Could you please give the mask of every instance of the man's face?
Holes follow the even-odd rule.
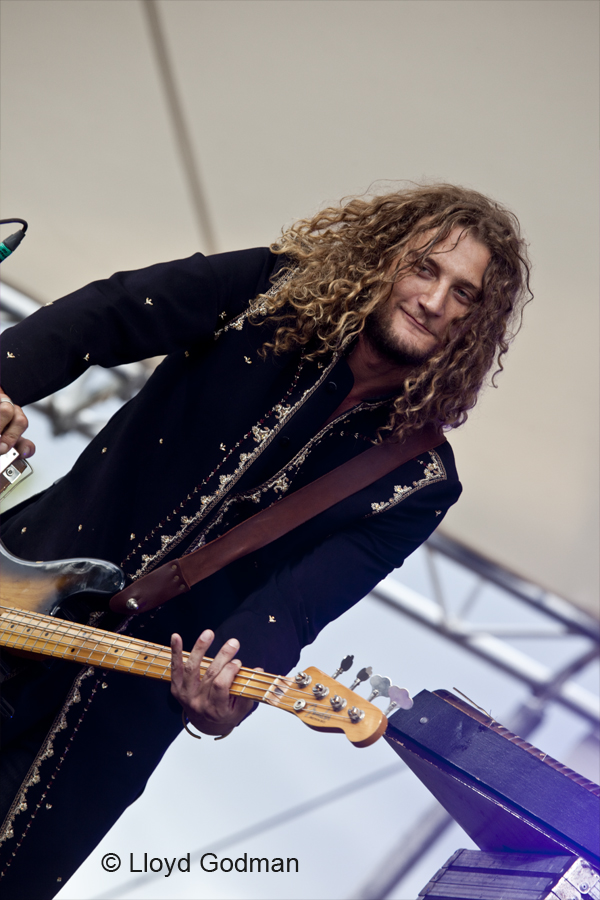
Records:
[[[366,320],[364,334],[373,349],[384,358],[399,365],[414,365],[425,361],[438,349],[450,323],[463,317],[478,299],[482,287],[484,273],[491,255],[487,247],[458,226],[410,271],[394,284],[389,299]],[[426,245],[434,232],[426,232],[417,239],[416,249]]]

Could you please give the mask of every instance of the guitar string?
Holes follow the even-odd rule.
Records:
[[[102,665],[110,654],[101,643],[110,644],[111,648],[120,647],[122,660],[126,654],[131,654],[131,668],[142,654],[148,661],[146,668],[153,666],[166,672],[170,669],[170,650],[163,645],[140,641],[103,631],[103,638],[96,639],[94,647],[79,648],[80,659],[84,649],[89,653],[88,660],[92,660],[92,654],[97,653],[103,657],[100,661],[95,660],[95,665]],[[74,626],[62,621],[54,621],[45,625],[40,624],[35,614],[29,614],[34,622],[20,622],[18,618],[26,618],[27,614],[20,613],[12,616],[16,623],[25,628],[35,628],[45,631],[45,635],[53,634],[55,645],[59,647],[76,637],[88,644],[96,636],[98,629],[92,629],[87,626]],[[257,673],[242,666],[239,674],[252,673],[252,678],[269,686],[275,678],[292,688],[295,682],[284,676],[273,676],[269,677],[269,673]],[[33,645],[30,649],[34,650],[40,638],[25,634],[25,638],[33,641]],[[200,664],[200,668],[206,669],[212,661],[205,657]],[[50,641],[46,639],[43,646],[49,645]],[[110,660],[114,663],[115,657],[110,656]],[[190,656],[186,652],[184,660]]]
[[[47,647],[51,643],[60,648],[75,638],[84,641],[89,646],[78,648],[78,657],[101,667],[110,656],[110,663],[118,662],[116,657],[111,656],[110,649],[120,648],[119,659],[121,663],[120,668],[125,670],[133,668],[143,654],[143,662],[147,660],[146,671],[152,667],[166,674],[170,668],[170,651],[161,644],[145,644],[143,650],[138,649],[139,645],[135,639],[126,639],[106,632],[106,637],[92,641],[93,647],[89,647],[91,637],[95,637],[95,632],[90,633],[87,626],[76,627],[65,623],[54,622],[49,625],[43,626],[36,622],[33,626],[44,632],[43,646]],[[291,681],[283,676],[273,676],[269,678],[268,673],[258,673],[242,668],[236,678],[256,681],[270,688],[275,680],[292,685]],[[27,629],[19,635],[31,644],[30,650],[39,649],[40,635],[32,635],[32,623],[21,623],[14,615],[20,628]],[[211,661],[205,659],[200,662],[200,668],[207,669]],[[124,663],[130,653],[129,668]],[[101,655],[100,661],[93,658],[95,654]],[[108,651],[105,644],[110,644]],[[190,656],[185,654],[186,659]]]
[[[52,642],[47,636],[52,633],[54,645],[58,648],[69,645],[69,639],[83,640],[89,644],[91,639],[95,646],[80,648],[76,659],[101,667],[110,656],[110,667],[115,668],[118,661],[120,671],[131,672],[142,653],[147,660],[146,673],[152,667],[162,671],[160,678],[166,678],[170,667],[170,650],[162,645],[148,643],[105,632],[102,639],[96,637],[97,630],[86,626],[76,626],[61,620],[41,625],[35,614],[24,611],[11,615],[4,614],[4,619],[11,621],[30,632],[34,629],[44,632],[44,648]],[[301,689],[287,676],[272,676],[267,673],[258,673],[243,667],[233,681],[232,687],[238,695],[250,696],[251,691],[256,692],[253,699],[261,699],[269,705],[282,706],[286,700],[292,700],[294,694],[308,702],[320,702]],[[19,635],[32,644],[32,651],[41,639],[25,631]],[[347,721],[346,716],[324,706],[330,719],[340,719]],[[200,662],[200,668],[206,670],[212,661],[206,658]],[[124,653],[130,653],[129,667],[122,662]],[[369,703],[357,694],[356,701]],[[110,655],[110,649],[119,654],[119,658]],[[97,652],[102,658],[100,662],[93,658]],[[274,693],[278,688],[283,691],[280,696]],[[136,649],[140,644],[144,644],[144,650]],[[88,657],[82,657],[84,648]],[[108,650],[101,644],[110,645]],[[19,618],[24,618],[26,622],[20,622]],[[34,621],[27,623],[28,617]],[[154,659],[150,656],[153,649]],[[70,658],[64,652],[63,657]]]
[[[143,657],[143,661],[147,661],[146,670],[153,667],[166,673],[170,668],[170,650],[162,645],[143,642],[143,649],[138,649],[142,643],[134,639],[128,639],[106,632],[102,639],[96,639],[90,648],[90,639],[96,636],[96,630],[88,630],[88,626],[75,626],[56,621],[46,625],[40,625],[38,621],[33,623],[19,622],[17,615],[12,617],[19,626],[26,630],[20,635],[31,644],[30,650],[39,650],[40,634],[32,634],[32,626],[43,632],[43,648],[52,643],[58,648],[69,644],[74,638],[85,642],[88,646],[78,648],[78,658],[91,662],[95,654],[101,655],[101,661],[94,660],[94,664],[101,667],[110,655],[110,663],[118,661],[109,652],[116,647],[120,650],[119,659],[124,660],[129,655],[129,670]],[[287,687],[304,696],[304,692],[296,688],[292,680],[284,676],[271,676],[267,673],[258,673],[242,668],[236,678],[250,680],[260,683],[268,688],[273,686],[273,682],[277,680]],[[200,669],[207,669],[212,660],[204,658],[200,664]],[[127,670],[125,663],[121,661],[121,668]],[[184,659],[188,658],[190,654],[184,654]],[[85,650],[88,657],[82,656]],[[106,644],[111,645],[107,651]]]
[[[285,706],[292,698],[289,690],[278,696],[275,692],[278,686],[276,682],[286,680],[281,676],[274,676],[270,681],[265,673],[256,673],[248,669],[241,678],[239,673],[232,685],[238,695],[248,696],[254,699],[261,699],[269,705],[278,706]],[[57,632],[54,636],[54,643],[57,648],[63,648],[68,635],[61,634],[62,623],[57,622],[45,627],[44,643],[47,647],[52,641],[46,636],[53,631]],[[152,665],[164,672],[171,668],[165,659],[168,650],[160,645],[153,645],[156,649],[159,660],[152,660],[149,653],[144,654],[149,660],[146,670]],[[83,658],[87,662],[102,666],[92,656],[96,652],[102,655],[102,659],[106,660],[107,654],[96,640],[96,647],[87,649],[87,656]],[[35,647],[40,638],[25,632],[18,634]],[[330,719],[341,719],[346,722],[346,717],[325,707]],[[85,634],[83,628],[68,626],[71,636]],[[306,697],[305,693],[297,689],[293,692],[301,694],[302,700]],[[203,661],[203,668],[207,668],[209,664]],[[111,662],[117,662],[116,659],[111,658]],[[112,644],[117,643],[113,637]],[[132,660],[129,667],[136,662]],[[127,641],[130,646],[133,641]],[[45,626],[37,626],[41,629]]]
[[[162,645],[146,646],[143,651],[137,649],[135,639],[126,640],[106,633],[105,644],[110,644],[108,651],[97,638],[93,646],[82,647],[78,648],[78,659],[101,667],[110,655],[110,663],[120,662],[119,669],[126,671],[131,671],[142,654],[147,663],[145,667],[146,671],[154,668],[165,677],[170,668],[170,651]],[[273,691],[282,684],[286,689],[285,694],[288,698],[291,692],[299,694],[303,699],[307,694],[294,686],[292,681],[283,676],[270,676],[266,673],[257,673],[252,670],[246,670],[242,668],[234,682],[236,688],[244,690],[244,683],[248,687]],[[40,630],[44,630],[44,647],[48,647],[52,642],[57,649],[68,645],[73,638],[85,639],[89,646],[89,633],[84,626],[78,628],[57,622],[45,627],[37,625]],[[17,623],[23,628],[28,629],[19,635],[31,644],[30,650],[39,649],[40,636],[31,635],[31,624],[28,628],[25,623]],[[114,649],[121,644],[119,660],[110,654],[110,649]],[[201,660],[200,668],[207,669],[211,660]],[[131,654],[128,667],[123,660],[127,653]],[[280,698],[276,696],[271,698],[275,702],[279,702]],[[94,658],[96,654],[101,656],[100,661]],[[151,653],[147,650],[154,650],[154,659]],[[61,633],[68,629],[68,634]]]
[[[27,640],[32,642],[31,650],[40,652],[51,643],[57,646],[67,644],[74,639],[78,639],[87,645],[85,648],[77,648],[80,652],[84,649],[91,653],[101,654],[103,659],[107,658],[110,648],[105,648],[108,643],[112,648],[120,642],[117,638],[109,632],[102,632],[102,637],[96,637],[98,629],[92,629],[87,626],[74,626],[60,620],[42,624],[33,617],[34,621],[19,621],[26,617],[22,615],[3,615],[4,619],[13,623],[26,630],[22,632],[12,632],[22,636]],[[127,651],[134,653],[131,640],[127,647],[122,647],[122,653]],[[166,649],[160,645],[150,645],[158,649]]]
[[[239,675],[235,677],[232,687],[231,693],[259,701],[271,706],[287,709],[287,705],[286,701],[289,702],[294,698],[289,696],[289,692],[285,692],[280,697],[272,692],[279,686],[275,682],[280,680],[284,680],[282,676],[273,676],[272,680],[268,681],[260,676],[266,676],[266,673],[256,673],[248,669],[242,680]],[[348,720],[346,716],[325,706],[316,713],[327,714],[327,721],[341,720],[348,725]],[[56,623],[58,635],[59,639],[54,641],[55,645],[60,648],[64,646],[66,635],[60,633],[60,624]],[[25,641],[35,645],[39,639],[27,633],[21,632],[16,636],[23,637]],[[82,628],[78,629],[71,626],[69,628],[71,635],[85,633]],[[158,650],[158,655],[165,655],[169,652],[161,645],[154,645]],[[171,665],[164,665],[164,659],[161,663],[153,662],[154,665],[167,671]],[[95,665],[101,665],[97,662],[94,662],[88,647],[88,655],[85,661]],[[108,655],[101,650],[90,651],[102,653],[104,661]],[[132,660],[128,669],[123,667],[125,671],[131,671],[131,665],[136,661]],[[203,661],[203,667],[207,668],[209,664]],[[260,686],[253,684],[255,680],[260,682]],[[51,630],[46,627],[46,635]],[[48,645],[50,641],[46,640],[44,645]],[[111,657],[112,663],[118,662]],[[96,640],[96,649],[100,643]],[[307,696],[303,693],[302,700]],[[27,629],[31,632],[31,626]],[[265,691],[264,689],[265,684],[267,686]],[[41,629],[44,627],[37,625]],[[83,661],[79,657],[78,661]],[[238,683],[243,680],[243,684]],[[295,692],[300,693],[299,689]],[[312,702],[320,702],[316,700]],[[363,698],[356,698],[359,700]]]
[[[120,662],[119,669],[123,671],[131,671],[142,652],[144,653],[144,661],[148,660],[145,668],[147,673],[151,666],[160,673],[160,677],[166,677],[170,669],[170,651],[161,645],[153,645],[154,658],[147,652],[136,650],[134,640],[122,641],[125,645],[117,661],[96,639],[95,646],[78,648],[78,659],[102,667],[110,655],[110,665]],[[257,673],[250,670],[241,669],[232,685],[240,692],[252,690],[261,691],[261,696],[269,693],[269,702],[276,704],[281,703],[283,697],[289,700],[294,698],[289,695],[296,693],[301,700],[308,695],[284,676],[270,676],[266,673]],[[68,645],[73,638],[80,638],[88,634],[84,629],[67,626],[70,634],[61,634],[61,626],[56,623],[55,627],[54,644],[57,649]],[[24,632],[23,637],[33,645],[29,648],[35,651],[39,639]],[[117,637],[109,637],[107,632],[106,643],[110,643],[112,649],[120,643]],[[123,654],[128,651],[132,654],[128,667],[123,661]],[[203,659],[199,667],[206,670],[211,662]],[[47,636],[50,630],[46,626],[45,647],[52,643]],[[278,688],[284,692],[279,697],[275,692]],[[95,654],[101,655],[100,661],[94,658]],[[62,655],[68,658],[68,653]],[[283,689],[278,683],[283,683]]]
[[[69,647],[72,641],[83,636],[89,646],[89,634],[81,629],[70,626],[68,634],[61,633],[62,623],[51,623],[55,626],[36,626],[45,632],[42,637],[33,633],[31,625],[16,622],[21,631],[13,631],[5,645],[9,647],[18,646],[34,652],[39,651],[40,640],[45,649],[53,648],[54,655],[59,655],[63,658],[69,658],[68,649],[74,650],[78,655],[73,658],[82,663],[91,664],[100,668],[104,665],[121,671],[130,672],[135,665],[135,655],[129,660],[123,661],[123,656],[111,657],[110,650],[118,642],[108,636],[108,632],[103,645],[101,640],[96,639],[93,646],[75,648]],[[149,661],[146,667],[146,675],[152,666],[156,670],[155,675],[161,679],[165,678],[170,668],[164,659],[153,659],[149,653],[144,655]],[[258,695],[252,699],[261,699],[265,691],[260,690]],[[164,647],[156,655],[160,657],[166,652]],[[56,652],[63,650],[62,655]],[[112,645],[107,649],[106,644]]]
[[[58,622],[45,625],[34,624],[33,628],[38,628],[44,634],[35,636],[32,632],[32,624],[27,622],[20,622],[16,619],[16,625],[26,630],[19,632],[12,631],[13,636],[21,637],[30,643],[29,649],[34,652],[46,649],[52,646],[56,649],[68,648],[73,640],[79,640],[85,645],[73,649],[77,651],[77,657],[80,662],[88,662],[100,667],[104,664],[110,664],[117,661],[117,656],[112,657],[109,651],[124,642],[107,632],[100,638],[95,637],[95,631],[89,632],[85,626],[77,627]],[[169,668],[165,660],[153,659],[151,653],[135,652],[132,641],[128,641],[126,646],[121,646],[119,655],[120,669],[127,671],[135,666],[137,656],[143,655],[149,662],[145,669],[152,667],[163,673]],[[158,658],[165,648],[155,644],[156,650],[154,656]],[[61,655],[67,659],[69,654],[65,652]],[[7,615],[3,618],[11,620]],[[125,665],[129,660],[129,668]]]
[[[43,626],[37,625],[42,635],[36,634],[30,623],[18,621],[18,617],[12,617],[16,619],[17,630],[13,630],[9,636],[12,640],[7,641],[7,646],[24,645],[34,652],[40,649],[40,641],[45,649],[52,647],[55,651],[67,650],[73,639],[89,638],[89,633],[82,628],[55,623]],[[123,653],[119,659],[110,655],[110,649],[120,642],[107,633],[103,644],[97,638],[91,647],[86,639],[88,646],[77,648],[78,653],[77,658],[79,662],[88,662],[100,667],[108,661],[111,667],[116,663],[121,670],[130,671],[136,663],[135,654],[128,660],[123,661]],[[156,644],[155,660],[150,653],[144,653],[145,660],[147,660],[146,671],[153,667],[157,675],[164,678],[171,667],[165,658],[168,650]],[[128,641],[130,652],[135,653],[131,648],[132,642]],[[61,656],[68,658],[68,653],[63,652]],[[255,688],[263,696],[264,690]],[[61,633],[68,629],[68,634]],[[7,615],[3,617],[11,621]],[[106,644],[112,645],[107,649]]]
[[[289,696],[289,690],[279,696],[273,692],[278,688],[276,681],[285,681],[283,676],[273,676],[272,680],[268,680],[267,673],[256,673],[248,669],[242,678],[236,676],[232,685],[232,693],[243,696],[263,702],[267,705],[286,708],[286,701],[290,701],[294,698]],[[51,623],[51,627],[36,625],[40,630],[44,630],[46,639],[44,643],[47,647],[51,642],[46,636],[56,630],[54,645],[59,648],[65,647],[65,642],[69,637],[80,636],[87,633],[84,626],[79,628],[67,625],[70,635],[60,634],[64,623]],[[84,661],[102,667],[99,663],[94,661],[92,655],[95,651],[101,654],[104,661],[108,655],[97,639],[95,649],[86,648],[89,654]],[[341,720],[348,725],[348,720],[346,716],[325,706],[316,712],[326,713],[329,721]],[[20,637],[34,646],[29,649],[33,649],[40,639],[30,633],[32,629],[30,625],[26,631],[13,633],[13,637]],[[150,659],[150,663],[166,672],[170,667],[162,658],[159,663]],[[161,645],[153,645],[157,651],[157,656],[166,656],[169,651]],[[203,660],[201,665],[206,669],[209,664]],[[307,696],[297,688],[296,693],[302,693],[302,700]],[[118,661],[111,657],[111,664]],[[25,623],[17,623],[24,629]],[[110,643],[114,645],[117,641],[113,639]],[[129,669],[122,667],[126,671],[130,671],[132,660]],[[253,681],[258,681],[259,685],[254,684]],[[134,641],[127,641],[131,645]],[[83,661],[79,656],[78,661]]]

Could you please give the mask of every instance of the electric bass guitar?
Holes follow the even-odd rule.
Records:
[[[84,591],[110,595],[122,590],[125,578],[118,567],[105,561],[92,559],[74,559],[40,562],[23,561],[11,554],[0,542],[0,645],[12,650],[68,659],[81,664],[122,671],[170,682],[170,648],[97,628],[66,621],[55,616],[62,602],[69,596]],[[230,692],[293,713],[311,728],[331,732],[342,731],[355,747],[365,747],[375,742],[386,730],[387,720],[382,711],[314,667],[290,677],[276,676],[242,667],[232,685]],[[201,664],[202,673],[209,667],[211,660],[206,657]]]

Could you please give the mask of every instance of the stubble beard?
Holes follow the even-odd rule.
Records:
[[[437,348],[435,347],[429,350],[420,350],[404,341],[392,330],[392,315],[389,310],[379,307],[372,313],[366,319],[363,333],[374,350],[383,358],[397,366],[420,366],[429,360]]]

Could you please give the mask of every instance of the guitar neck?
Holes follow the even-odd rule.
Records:
[[[19,608],[0,606],[0,645],[13,650],[72,660],[80,664],[125,672],[169,682],[171,678],[171,653],[168,647],[84,625],[76,624]],[[377,740],[385,730],[388,721],[381,711],[312,666],[294,678],[272,675],[242,667],[234,679],[230,692],[294,714],[311,728],[328,731],[342,731],[356,747],[365,747]],[[200,679],[213,661],[205,657],[200,664]],[[184,661],[189,658],[189,653],[183,653]]]
[[[86,665],[126,672],[165,681],[171,681],[171,653],[167,647],[95,628],[12,608],[0,607],[0,645],[15,650],[68,659]],[[248,697],[259,702],[271,702],[276,698],[280,701],[283,691],[277,686],[288,680],[266,673],[258,673],[242,666],[230,689],[232,694]],[[201,662],[202,674],[208,667],[212,660],[206,657]],[[183,653],[184,662],[189,657],[189,653]]]

